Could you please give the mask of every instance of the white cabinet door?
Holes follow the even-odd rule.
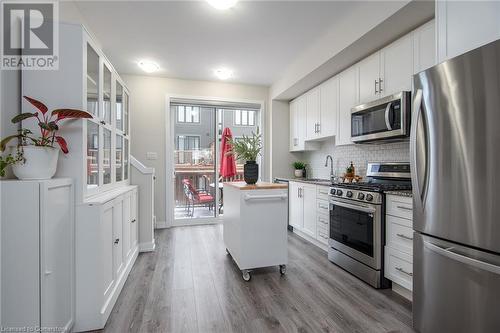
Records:
[[[131,201],[131,206],[130,213],[131,211],[130,222],[130,245],[133,250],[137,245],[138,239],[138,228],[137,205],[138,201],[137,198],[138,192],[139,191],[135,190],[132,192]]]
[[[379,85],[379,89],[381,96],[387,96],[402,91],[411,91],[412,86],[413,64],[413,41],[412,34],[408,34],[386,47],[380,52],[381,58],[381,66],[380,68],[382,81]]]
[[[123,239],[122,235],[123,207],[123,198],[121,197],[114,200],[113,209],[113,239],[114,237],[113,246],[113,271],[116,278],[120,275],[124,267],[123,262]]]
[[[306,97],[303,95],[297,99],[297,108],[296,121],[298,142],[297,149],[300,150],[304,150],[305,148],[306,131],[307,115],[307,104]]]
[[[290,136],[289,151],[293,151],[297,150],[298,144],[298,137],[297,118],[298,114],[297,113],[297,102],[298,101],[294,100],[289,103],[290,120],[289,122],[290,130]]]
[[[464,53],[500,38],[500,1],[455,1],[443,0],[441,1],[436,1],[436,26],[437,32],[438,62],[441,62]]]
[[[435,20],[432,20],[415,30],[413,34],[414,50],[414,65],[413,74],[415,74],[425,70],[435,65],[436,63],[435,23]]]
[[[316,185],[302,184],[303,214],[303,232],[314,238],[316,237],[316,206],[317,202],[316,197]]]
[[[306,102],[306,139],[315,139],[318,135],[318,131],[320,115],[320,88],[314,88],[305,94]]]
[[[357,67],[354,66],[339,74],[339,93],[338,128],[335,142],[337,146],[340,145],[345,145],[352,144],[351,137],[351,108],[358,103],[358,98]]]
[[[52,186],[45,182],[40,187],[42,194],[41,199],[41,253],[41,327],[64,327],[74,320],[74,294],[74,280],[73,269],[74,255],[73,204],[72,200],[74,193],[71,185],[61,186]]]
[[[107,300],[110,294],[114,280],[113,259],[114,246],[113,227],[114,222],[113,215],[113,202],[111,201],[102,206],[101,217],[101,246],[102,251],[100,256],[102,276],[102,287],[101,294],[104,300]]]
[[[129,256],[131,248],[131,241],[130,243],[131,237],[131,192],[129,192],[124,195],[123,204],[123,211],[122,230],[123,240],[122,249],[122,253],[123,261],[126,262]]]
[[[337,134],[338,106],[338,77],[334,77],[327,81],[320,86],[320,114],[319,129],[318,127],[320,137],[326,137],[333,136]]]
[[[376,99],[380,97],[379,90],[380,68],[380,51],[360,61],[358,65],[359,71],[359,97],[360,103],[368,102]]]
[[[303,230],[303,201],[301,195],[302,188],[300,183],[294,182],[289,182],[289,224],[293,227],[299,230]]]

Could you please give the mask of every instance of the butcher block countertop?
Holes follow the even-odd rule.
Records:
[[[237,188],[240,190],[256,190],[277,189],[287,189],[289,185],[285,184],[281,184],[265,182],[259,182],[255,184],[251,185],[248,184],[244,182],[226,182],[225,181],[224,186],[229,186]]]

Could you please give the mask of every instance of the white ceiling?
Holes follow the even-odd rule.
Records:
[[[332,26],[336,20],[346,16],[360,3],[356,1],[239,1],[234,8],[227,11],[218,11],[203,1],[76,1],[79,11],[87,25],[103,46],[105,52],[119,72],[123,74],[146,74],[136,65],[140,59],[151,59],[160,65],[161,71],[151,75],[200,80],[217,80],[213,73],[214,69],[223,66],[234,70],[234,77],[228,81],[248,84],[271,85],[301,53]]]

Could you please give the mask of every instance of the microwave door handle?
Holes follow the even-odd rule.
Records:
[[[392,104],[392,102],[389,102],[386,107],[385,112],[385,122],[388,130],[391,131],[392,129],[391,123],[389,118],[391,110]]]

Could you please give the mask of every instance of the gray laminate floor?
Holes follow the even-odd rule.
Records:
[[[389,290],[380,291],[374,289],[328,261],[326,253],[289,232],[289,262],[286,275],[281,277],[276,267],[254,271],[251,282],[244,282],[238,269],[226,253],[222,238],[222,227],[218,225],[166,229],[156,232],[157,251],[139,255],[105,328],[106,332],[327,332],[411,332],[411,305]]]

